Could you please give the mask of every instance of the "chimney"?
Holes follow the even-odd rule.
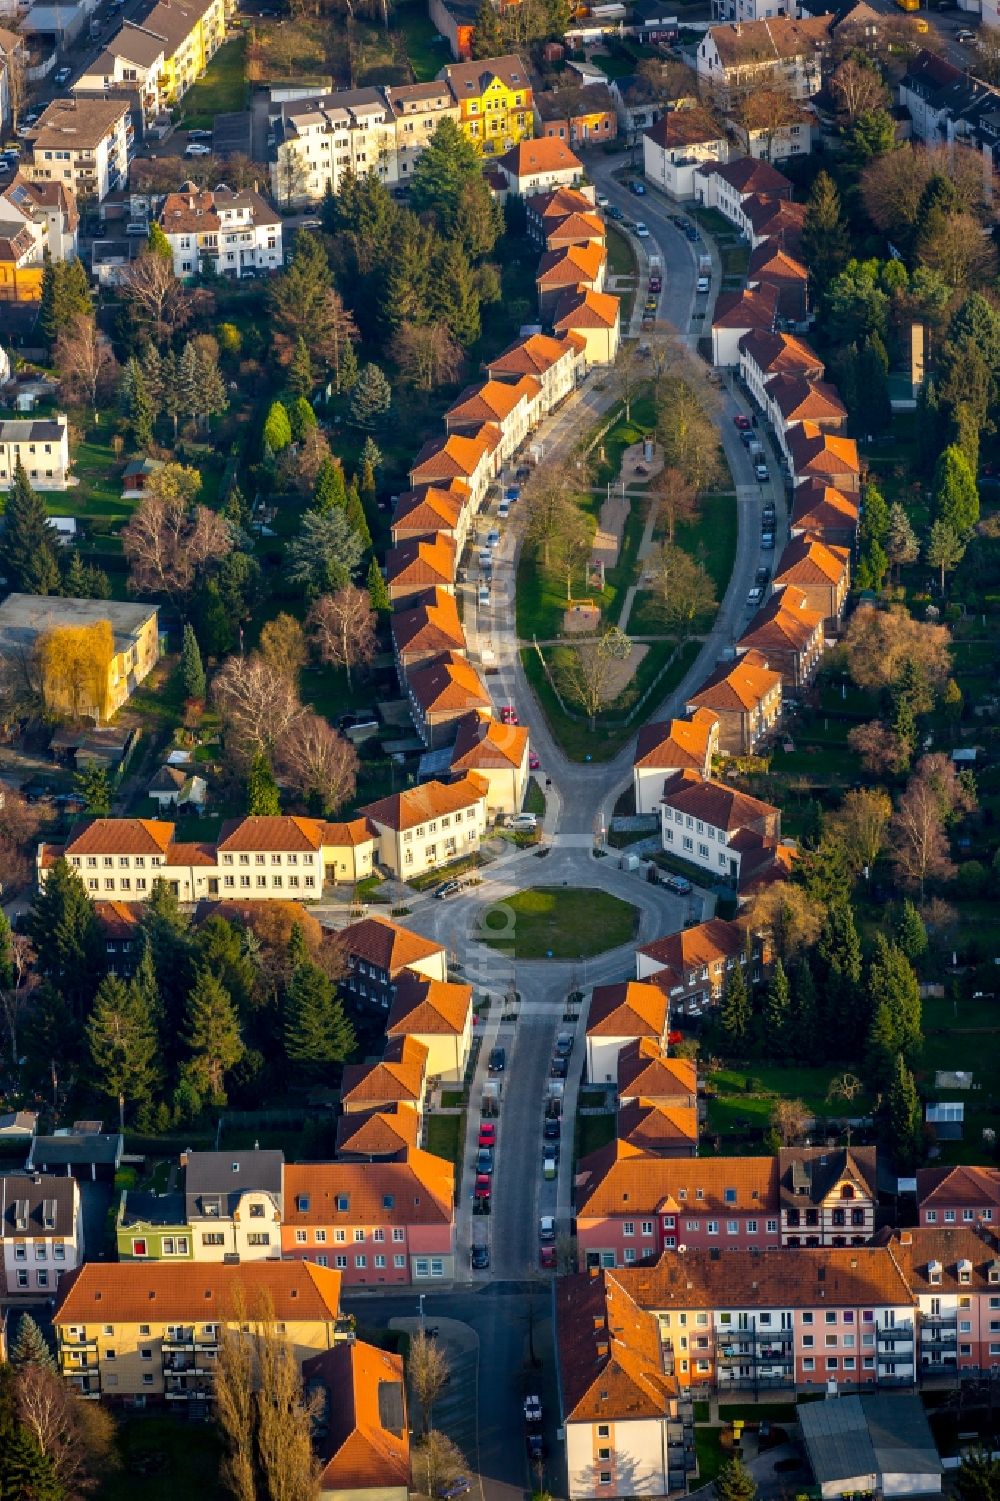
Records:
[[[899,1242],[901,1246],[911,1246],[913,1242],[912,1235],[909,1230],[902,1230],[899,1235]]]

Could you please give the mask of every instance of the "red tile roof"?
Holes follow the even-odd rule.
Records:
[[[89,1262],[60,1279],[57,1308],[54,1317],[55,1325],[154,1322],[183,1324],[235,1320],[241,1305],[253,1312],[260,1297],[266,1297],[275,1319],[299,1322],[333,1321],[340,1313],[341,1272],[302,1261],[261,1260],[232,1265],[221,1263],[120,1262],[116,1263]]]
[[[426,538],[406,538],[386,553],[386,578],[389,586],[401,584],[429,587],[440,584],[449,585],[455,581],[456,546],[447,532],[437,532]]]
[[[576,359],[583,348],[581,342],[570,335],[559,338],[543,334],[532,334],[519,339],[491,361],[487,367],[489,373],[542,375],[565,358]]]
[[[849,497],[833,487],[816,480],[809,480],[794,489],[791,522],[792,527],[821,534],[825,529],[857,529],[860,508],[858,499]]]
[[[396,1226],[451,1223],[454,1209],[454,1168],[452,1163],[418,1148],[411,1148],[403,1161],[383,1162],[374,1161],[285,1164],[283,1188],[283,1222],[285,1226]],[[337,1207],[346,1198],[346,1209]]]
[[[699,969],[747,952],[747,934],[745,925],[719,918],[712,918],[639,947],[637,954],[682,972],[692,968]]]
[[[692,1100],[697,1094],[697,1071],[695,1063],[691,1060],[668,1057],[652,1039],[642,1038],[628,1044],[619,1054],[617,1080],[619,1097],[639,1097],[649,1100]]]
[[[667,998],[659,987],[639,981],[626,981],[594,987],[590,1002],[586,1032],[588,1037],[635,1037],[644,1036],[661,1040],[666,1029],[668,1009]]]
[[[755,290],[749,288],[720,294],[716,301],[712,324],[713,329],[738,328],[772,331],[777,315],[779,295],[778,289],[769,283],[765,283]]]
[[[401,658],[417,653],[464,651],[466,646],[466,636],[459,616],[456,597],[441,587],[434,587],[413,607],[396,611],[392,616],[391,625],[394,644]]]
[[[606,1148],[579,1161],[576,1180],[576,1207],[578,1220],[626,1214],[694,1213],[777,1212],[778,1203],[778,1160],[774,1157],[715,1157],[680,1159],[647,1156],[621,1142],[614,1142],[614,1156],[609,1156]]]
[[[337,942],[346,953],[383,971],[393,979],[404,968],[421,960],[444,954],[443,946],[381,916],[369,916],[349,925],[337,934]]]
[[[850,552],[847,548],[825,543],[811,534],[806,533],[791,539],[783,551],[775,573],[774,584],[776,590],[787,584],[805,588],[813,584],[829,584],[838,585],[849,577],[850,565]]]
[[[96,818],[72,832],[64,850],[65,856],[104,855],[129,855],[136,854],[165,856],[168,847],[174,840],[175,824],[157,820],[134,818]]]
[[[913,1301],[905,1279],[887,1247],[849,1247],[764,1249],[754,1253],[746,1249],[729,1249],[720,1257],[709,1250],[689,1250],[682,1255],[667,1251],[654,1267],[626,1269],[616,1273],[641,1307],[665,1312],[671,1309],[786,1308],[853,1307],[911,1307]],[[682,1162],[664,1164],[678,1168],[692,1165]]]
[[[560,299],[555,311],[553,325],[557,331],[591,328],[614,328],[620,319],[620,300],[615,295],[589,288],[578,291],[567,291]]]
[[[613,1275],[604,1271],[594,1276],[560,1278],[556,1284],[556,1332],[564,1420],[570,1422],[626,1421],[647,1418],[661,1419],[679,1390],[673,1377],[664,1374],[657,1323],[649,1314],[639,1309]]]
[[[825,365],[807,343],[795,336],[783,333],[774,333],[763,330],[752,330],[740,340],[739,350],[748,356],[764,374],[790,373],[799,374],[818,380],[822,379],[825,372]]]
[[[372,1064],[350,1064],[343,1067],[342,1100],[343,1105],[377,1106],[394,1102],[418,1105],[423,1097],[428,1051],[425,1045],[410,1037],[402,1037],[388,1042],[382,1060]]]
[[[386,1036],[463,1035],[468,1025],[472,1004],[472,985],[446,982],[410,970],[401,976],[396,986],[393,1002],[386,1024]]]
[[[220,831],[218,849],[225,851],[274,851],[317,851],[322,847],[324,826],[323,820],[287,815],[277,816],[246,816],[226,821]]]
[[[672,1154],[690,1148],[692,1156],[696,1150],[699,1132],[697,1105],[675,1105],[656,1100],[636,1099],[619,1108],[617,1120],[617,1132],[619,1139],[645,1154]]]
[[[536,276],[536,284],[541,289],[555,289],[559,287],[575,287],[583,284],[596,282],[606,261],[606,252],[603,246],[588,242],[584,244],[574,244],[564,248],[545,252],[540,259]]]
[[[654,125],[643,132],[645,136],[661,148],[668,149],[712,142],[724,142],[726,137],[725,128],[709,110],[701,107],[679,109],[675,108],[664,113]]]
[[[638,735],[634,763],[637,769],[662,770],[687,767],[707,772],[713,731],[718,725],[717,716],[708,708],[695,709],[690,719],[675,719],[662,723],[653,723],[642,726]]]
[[[809,419],[818,422],[843,421],[847,415],[847,410],[840,398],[837,387],[829,383],[812,381],[801,376],[778,374],[765,383],[765,392],[775,404],[787,424]]]
[[[417,1148],[420,1121],[416,1111],[404,1108],[343,1114],[338,1118],[335,1153],[338,1159],[350,1155],[371,1158],[402,1158],[410,1148]]]
[[[486,782],[474,772],[470,772],[454,782],[446,784],[433,780],[382,799],[361,811],[371,821],[398,832],[414,828],[433,818],[467,808],[484,799],[488,790]]]
[[[687,707],[703,707],[719,711],[748,712],[759,707],[769,694],[781,686],[781,674],[768,668],[765,658],[758,653],[748,653],[731,665],[723,664],[713,672],[699,690],[690,696]]]
[[[481,773],[491,770],[506,770],[520,768],[524,762],[528,746],[528,730],[521,726],[507,725],[487,714],[474,713],[460,720],[451,764],[452,772],[473,770]]]
[[[326,1390],[323,1418],[315,1442],[320,1462],[319,1493],[408,1489],[411,1478],[403,1357],[357,1340],[342,1342],[303,1363],[303,1381],[307,1393],[318,1385]]]
[[[725,784],[705,779],[698,772],[686,771],[672,777],[666,782],[662,801],[670,807],[731,833],[778,813],[775,807]]]
[[[492,701],[477,669],[461,655],[452,650],[443,653],[438,659],[410,669],[407,674],[407,685],[411,695],[424,715],[448,712],[461,712],[479,709],[490,710]]]
[[[808,473],[817,475],[846,473],[860,474],[860,467],[856,442],[852,439],[826,433],[811,422],[804,422],[788,433],[788,444],[793,474],[799,476]]]
[[[939,1206],[954,1207],[1000,1206],[1000,1170],[991,1167],[962,1165],[950,1167],[946,1166],[921,1169],[917,1173],[917,1201],[919,1209],[934,1208]]]
[[[758,651],[771,652],[782,650],[804,652],[813,647],[822,633],[824,616],[823,612],[809,609],[804,592],[795,585],[788,585],[773,595],[752,619],[737,644],[738,649],[745,647]]]
[[[580,161],[564,142],[555,137],[538,137],[522,140],[516,144],[500,158],[500,165],[513,176],[519,178],[540,172],[571,171],[582,174],[583,168]]]

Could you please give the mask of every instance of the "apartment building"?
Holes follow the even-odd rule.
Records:
[[[586,345],[583,339],[571,333],[556,337],[539,333],[525,336],[517,340],[486,366],[490,379],[517,383],[525,374],[536,378],[541,382],[540,413],[546,415],[573,390],[586,372]]]
[[[342,984],[355,1002],[388,1010],[393,1002],[397,984],[410,971],[444,982],[448,977],[446,951],[442,946],[381,916],[369,916],[349,925],[337,934],[337,944],[346,961],[347,974]]]
[[[423,485],[416,489],[404,492],[398,496],[390,532],[393,546],[399,546],[402,542],[421,539],[430,541],[437,532],[445,535],[454,543],[458,556],[463,549],[471,517],[468,488],[463,481],[456,479],[445,485]]]
[[[848,413],[835,386],[829,383],[812,381],[796,375],[777,375],[767,381],[765,389],[767,404],[766,410],[786,459],[788,458],[788,434],[804,421],[812,422],[824,431],[838,433],[846,427]],[[794,317],[792,313],[782,310],[782,317]]]
[[[766,382],[773,376],[781,374],[791,375],[814,381],[823,381],[825,366],[808,344],[793,335],[755,330],[749,333],[740,341],[739,350],[740,375],[758,407],[763,411],[767,406]]]
[[[411,1478],[409,1418],[402,1357],[355,1339],[308,1359],[303,1365],[303,1384],[308,1398],[320,1401],[312,1439],[319,1464],[318,1501],[408,1501]]]
[[[0,605],[0,654],[12,661],[30,661],[43,635],[53,630],[111,625],[112,645],[102,682],[96,676],[92,684],[82,686],[77,677],[50,670],[44,685],[45,706],[53,718],[70,719],[83,715],[94,718],[98,726],[122,706],[159,659],[158,606],[142,603],[128,603],[12,593]],[[4,480],[11,467],[11,450],[3,445],[4,429],[32,427],[30,423],[0,422],[0,480]],[[39,436],[66,422],[61,415],[56,422],[34,424],[36,438],[25,447],[45,447]],[[53,462],[43,453],[30,458],[33,464]]]
[[[740,341],[751,331],[774,332],[778,318],[778,288],[763,282],[755,290],[745,286],[742,290],[721,293],[716,299],[711,328],[713,364],[718,367],[738,366]]]
[[[686,708],[687,713],[712,712],[719,724],[718,750],[724,755],[751,754],[779,722],[782,708],[782,680],[780,672],[773,669],[764,653],[749,651],[732,664],[723,663],[713,671],[703,685],[689,698]]]
[[[44,268],[47,260],[59,262],[74,259],[77,253],[79,217],[74,194],[61,183],[31,182],[19,171],[0,195],[0,301],[29,302],[40,300]],[[68,448],[64,456],[63,473],[68,466]]]
[[[5,1294],[12,1299],[29,1298],[37,1302],[53,1296],[63,1276],[77,1267],[83,1255],[80,1190],[77,1180],[70,1176],[55,1176],[36,1172],[8,1174],[0,1178],[0,1243],[2,1250]]]
[[[619,1054],[617,1080],[619,1108],[635,1103],[667,1104],[697,1110],[697,1069],[693,1060],[667,1056],[657,1043],[649,1039],[638,1039],[627,1045]]]
[[[166,40],[132,21],[125,21],[94,59],[87,63],[70,87],[70,92],[77,97],[109,95],[131,99],[144,127],[151,125],[166,106]]]
[[[637,980],[594,986],[588,1009],[586,1036],[587,1081],[594,1083],[612,1082],[616,1077],[619,1057],[623,1049],[637,1039],[648,1039],[665,1052],[669,1027],[669,1006],[666,994],[659,986]]]
[[[149,1400],[180,1404],[211,1399],[220,1339],[245,1329],[247,1322],[265,1318],[288,1343],[299,1363],[350,1335],[352,1327],[340,1319],[340,1273],[307,1262],[290,1260],[233,1265],[174,1266],[167,1263],[87,1263],[64,1280],[53,1319],[59,1368],[71,1389],[82,1397],[143,1404]]]
[[[500,463],[497,454],[501,444],[502,434],[499,425],[493,422],[485,422],[473,430],[460,433],[451,433],[428,440],[417,454],[409,473],[410,484],[415,489],[423,485],[447,485],[457,479],[467,488],[469,506],[475,508],[484,497],[490,480],[495,477]]]
[[[363,178],[373,173],[389,186],[398,182],[397,118],[384,90],[376,87],[362,87],[284,103],[273,125],[276,143],[270,165],[272,192],[276,201],[287,207],[321,201],[327,189],[338,194],[345,175]],[[412,157],[407,162],[412,171]]]
[[[392,1110],[411,1110],[419,1116],[423,1113],[429,1076],[427,1068],[428,1049],[414,1038],[403,1036],[388,1041],[381,1060],[373,1064],[353,1064],[345,1066],[343,1073],[341,1105],[345,1114]]]
[[[860,461],[855,440],[826,432],[813,422],[804,420],[789,432],[787,442],[789,468],[795,485],[814,479],[838,489],[848,495],[860,494],[861,480]]]
[[[811,481],[798,486],[793,493],[790,532],[793,537],[805,534],[815,535],[828,545],[851,549],[855,543],[859,521],[860,505],[858,497],[849,497],[820,481]]]
[[[613,364],[617,356],[621,337],[621,304],[617,296],[585,286],[564,290],[557,302],[552,317],[553,331],[558,336],[570,336],[583,342],[587,368]]]
[[[774,591],[782,591],[787,587],[794,587],[801,592],[805,609],[820,613],[823,618],[825,631],[837,635],[845,611],[850,579],[850,549],[829,544],[810,534],[799,534],[786,545],[776,567],[773,583]]]
[[[448,982],[409,970],[402,974],[394,988],[393,1002],[386,1022],[386,1035],[388,1039],[411,1037],[427,1049],[427,1071],[431,1076],[452,1082],[461,1082],[464,1078],[471,1050],[473,1021],[472,988],[469,984]]]
[[[103,201],[107,194],[124,186],[134,138],[128,103],[123,99],[83,98],[56,98],[43,111],[26,142],[31,157],[21,169],[29,180],[46,183],[58,183],[70,190],[78,201]]]
[[[689,719],[673,719],[666,722],[645,724],[639,730],[633,766],[633,784],[636,815],[659,814],[659,805],[665,781],[680,770],[693,768],[706,777],[710,774],[712,758],[719,752],[719,719],[711,709],[696,709]]]
[[[607,257],[604,245],[589,241],[585,244],[575,244],[553,251],[547,251],[541,256],[536,277],[536,286],[541,317],[551,319],[557,303],[564,293],[584,290],[601,291],[605,281]]]
[[[719,164],[706,163],[697,169],[694,179],[695,196],[704,206],[714,208],[744,233],[745,231],[745,205],[753,196],[762,195],[774,202],[791,199],[792,185],[787,177],[769,164],[750,157],[740,157],[727,163]]]
[[[729,921],[716,916],[642,946],[636,950],[636,971],[638,979],[649,981],[663,989],[675,1014],[698,1014],[721,1001],[728,976],[737,965],[743,969],[749,987],[765,981],[771,959],[770,941],[767,934],[753,931],[745,920]]]
[[[450,772],[453,777],[472,772],[485,783],[486,817],[516,814],[522,810],[529,777],[529,736],[526,728],[506,724],[492,717],[492,712],[478,711],[458,721],[456,739],[450,763]]]
[[[663,848],[718,878],[738,886],[773,862],[775,849],[780,842],[780,810],[725,784],[703,778],[697,771],[680,771],[666,783],[661,803],[661,828]]]
[[[142,29],[164,42],[164,61],[160,85],[163,101],[168,104],[176,103],[204,72],[209,62],[225,39],[226,14],[236,9],[231,0],[158,0],[140,21]]]
[[[719,108],[728,111],[752,92],[773,87],[800,101],[817,94],[822,86],[822,62],[830,40],[831,16],[824,15],[799,19],[783,16],[710,27],[697,48],[696,68],[702,96],[707,94]]]
[[[213,190],[202,190],[187,182],[180,192],[167,194],[158,220],[171,248],[175,275],[182,279],[197,275],[208,269],[220,275],[239,280],[248,270],[254,274],[275,271],[283,265],[282,226],[280,217],[256,191],[245,189],[234,192],[223,185]]]
[[[500,463],[505,463],[517,452],[540,419],[541,384],[535,376],[523,376],[518,382],[510,383],[488,379],[467,387],[444,415],[446,432],[478,432],[487,422],[500,428],[501,440],[497,450]]]
[[[736,646],[737,652],[766,658],[770,667],[780,674],[784,696],[791,698],[811,681],[819,667],[825,644],[824,617],[820,611],[808,609],[805,593],[795,585],[788,585],[773,595],[751,620]]]
[[[69,484],[70,459],[67,416],[57,411],[51,417],[0,419],[0,491],[9,490],[13,483],[19,461],[33,487],[41,491],[65,490]],[[17,594],[8,596],[2,609],[14,601],[23,601],[31,597]],[[20,235],[26,251],[28,230],[15,231],[15,240]],[[8,614],[18,611],[22,614],[30,607],[22,604],[12,606]],[[105,615],[112,613],[113,607],[105,607]],[[35,253],[33,248],[29,254],[32,259]]]
[[[363,815],[376,831],[378,861],[398,879],[407,879],[477,851],[486,829],[487,783],[475,773],[469,772],[457,781],[447,784],[434,780],[382,799],[363,810]]]
[[[918,1356],[920,1377],[973,1377],[994,1371],[1000,1361],[1000,1254],[994,1238],[968,1226],[922,1226],[907,1230],[885,1229],[877,1236],[878,1243],[887,1247],[906,1279],[918,1310]]]
[[[406,687],[415,728],[426,746],[437,749],[454,741],[456,723],[471,713],[492,713],[492,701],[479,671],[467,660],[464,651],[446,651],[431,661],[409,670]]]
[[[410,673],[448,654],[464,658],[467,652],[465,635],[454,595],[436,586],[424,594],[414,596],[412,607],[395,611],[390,620],[399,681],[404,685]]]
[[[389,595],[395,607],[402,601],[409,608],[417,598],[432,589],[454,594],[457,554],[455,541],[449,533],[436,532],[428,537],[407,537],[386,553],[385,576]]]
[[[782,1244],[787,1246],[862,1245],[872,1239],[877,1201],[877,1154],[874,1146],[837,1149],[798,1147],[782,1149],[779,1154],[779,1184],[781,1211]]]
[[[182,1155],[186,1219],[192,1230],[193,1257],[196,1262],[232,1260],[234,1256],[244,1263],[281,1256],[281,1225],[283,1201],[283,1153],[279,1150],[255,1150],[251,1151],[213,1152],[189,1152]]]
[[[724,126],[712,112],[699,106],[687,109],[674,109],[664,114],[643,134],[643,157],[644,175],[671,196],[679,200],[689,200],[695,198],[695,174],[698,168],[707,163],[725,164],[728,160],[729,149]]]
[[[555,136],[545,135],[535,139],[522,140],[513,146],[499,159],[498,166],[507,183],[507,191],[514,196],[521,197],[556,188],[575,186],[584,175],[583,165],[565,141]]]
[[[930,1227],[982,1226],[988,1229],[1000,1223],[1000,1171],[991,1167],[959,1165],[955,1166],[939,1166],[921,1169],[917,1172],[917,1203],[920,1225]]]
[[[446,65],[437,76],[447,82],[458,104],[460,128],[480,149],[486,159],[502,156],[516,144],[534,133],[533,96],[529,72],[517,55],[497,57]]]
[[[410,178],[421,153],[429,143],[442,119],[450,119],[458,123],[460,115],[459,106],[448,84],[440,80],[426,82],[385,86],[384,93],[395,118],[396,134],[396,177],[403,184]]]
[[[287,1213],[281,1233],[284,1258],[336,1269],[346,1286],[400,1286],[455,1278],[454,1166],[440,1158],[413,1147],[401,1161],[291,1164],[286,1168]]]

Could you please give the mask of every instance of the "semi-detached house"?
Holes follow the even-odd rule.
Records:
[[[450,538],[459,555],[463,548],[471,516],[468,487],[458,478],[444,484],[426,485],[401,493],[398,497],[390,531],[393,546],[416,539],[432,539],[435,534],[440,533]]]
[[[484,496],[490,480],[495,477],[500,463],[496,456],[501,444],[501,428],[494,422],[485,422],[471,431],[448,434],[428,440],[418,453],[409,472],[410,485],[415,489],[422,485],[447,485],[453,480],[459,480],[467,487],[470,507],[476,507]]]
[[[395,611],[391,618],[393,645],[400,680],[404,685],[409,674],[445,655],[466,657],[466,640],[454,595],[438,586],[414,597],[412,607]]]
[[[737,965],[744,970],[748,985],[758,984],[765,979],[771,956],[768,935],[752,930],[745,920],[732,921],[714,917],[642,946],[636,950],[636,973],[638,978],[662,987],[667,994],[675,1014],[696,1013],[721,1001],[728,976]]]
[[[398,879],[408,879],[477,851],[486,829],[487,783],[475,773],[469,772],[455,782],[445,784],[435,780],[384,798],[361,811],[376,832],[378,861]]]
[[[425,664],[413,668],[408,672],[406,688],[414,724],[423,742],[430,748],[438,748],[448,745],[454,740],[457,722],[471,713],[492,711],[492,699],[476,667],[467,660],[463,652],[449,650]]]
[[[586,342],[571,332],[558,337],[539,333],[526,336],[516,341],[487,365],[487,372],[492,379],[515,383],[525,375],[535,376],[541,382],[540,409],[542,415],[546,415],[573,390],[586,372]]]
[[[592,1083],[610,1082],[616,1078],[619,1057],[624,1048],[637,1039],[649,1039],[662,1049],[666,1048],[669,1025],[669,1005],[666,993],[658,986],[635,980],[595,986],[589,1004],[586,1033],[586,1065],[588,1081]]]
[[[847,497],[833,487],[816,480],[807,482],[795,488],[790,521],[791,537],[807,534],[815,535],[828,545],[851,549],[856,541],[860,510],[859,497]]]
[[[346,961],[347,975],[342,983],[355,1002],[388,1010],[394,998],[396,985],[410,971],[443,981],[448,979],[446,951],[441,945],[381,916],[369,916],[349,925],[337,934],[337,944]]]
[[[767,406],[766,383],[771,377],[780,374],[797,376],[814,381],[822,381],[825,373],[824,363],[808,344],[794,335],[753,330],[742,338],[739,345],[740,375],[758,407],[763,411]]]
[[[680,770],[692,768],[707,777],[710,773],[712,759],[719,749],[719,719],[711,709],[699,708],[694,711],[689,719],[673,719],[667,722],[646,724],[639,729],[633,767],[633,782],[635,810],[638,815],[659,814],[659,804],[666,779]]]
[[[529,777],[529,738],[527,728],[505,724],[492,716],[492,712],[478,711],[459,720],[450,766],[452,777],[473,772],[486,784],[486,816],[519,813],[522,809]]]
[[[680,772],[666,783],[661,802],[661,827],[663,849],[696,866],[715,878],[738,885],[773,861],[780,838],[780,810],[727,785],[703,778],[697,771]]]
[[[695,172],[705,163],[723,164],[727,162],[729,150],[724,127],[712,112],[701,107],[668,110],[643,136],[644,176],[676,199],[692,199],[695,195]]]
[[[828,544],[809,534],[800,534],[787,544],[777,564],[773,584],[776,591],[783,591],[787,586],[800,590],[806,610],[818,611],[824,619],[824,628],[832,634],[837,634],[846,606],[850,577],[850,552],[848,548]]]
[[[427,1049],[427,1071],[430,1076],[451,1082],[462,1082],[471,1050],[473,1018],[472,989],[470,984],[449,982],[411,970],[400,976],[395,988],[392,1006],[385,1025],[388,1039],[407,1037],[413,1038]]]
[[[740,755],[751,753],[779,722],[782,705],[782,680],[780,672],[774,670],[764,654],[748,651],[734,663],[720,665],[688,700],[686,708],[691,715],[708,710],[717,718],[719,726],[718,748],[723,754]]]
[[[824,615],[818,610],[810,609],[804,591],[789,583],[773,595],[753,617],[736,645],[736,650],[748,656],[765,657],[771,669],[780,674],[784,696],[790,699],[813,679],[822,658],[825,640]]]

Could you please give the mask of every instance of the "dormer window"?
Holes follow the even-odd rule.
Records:
[[[310,1196],[307,1194],[297,1195],[296,1204],[297,1212],[305,1213],[309,1212],[310,1204]]]
[[[928,1266],[928,1280],[931,1285],[940,1285],[942,1280],[942,1267],[940,1261],[932,1260]]]
[[[972,1265],[969,1260],[963,1259],[958,1264],[958,1279],[961,1284],[969,1284],[971,1281]]]

